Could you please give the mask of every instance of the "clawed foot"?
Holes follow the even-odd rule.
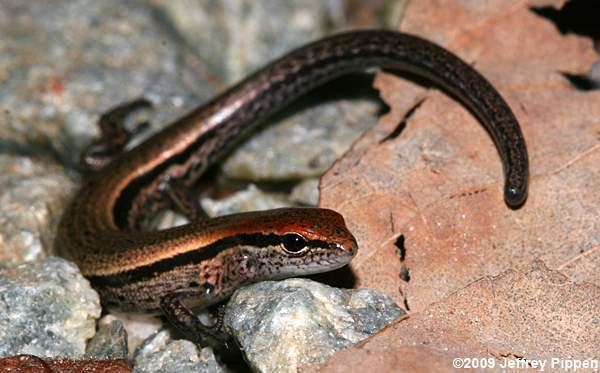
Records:
[[[98,124],[101,132],[100,137],[87,147],[82,153],[81,158],[81,162],[84,168],[89,171],[96,171],[101,169],[122,153],[132,137],[144,130],[149,126],[149,121],[140,121],[127,128],[126,121],[131,113],[144,109],[151,109],[152,103],[144,98],[142,98],[117,106],[101,116]]]

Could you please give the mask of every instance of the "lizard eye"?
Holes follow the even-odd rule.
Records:
[[[307,243],[305,239],[301,236],[297,234],[291,233],[284,235],[282,239],[282,243],[283,249],[287,252],[291,254],[297,254],[303,251],[306,247]]]

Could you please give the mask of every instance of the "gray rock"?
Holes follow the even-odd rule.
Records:
[[[372,127],[376,122],[377,118],[376,114],[380,107],[378,103],[367,99],[351,99],[331,102],[314,103],[311,108],[306,108],[288,117],[276,119],[259,132],[255,134],[241,146],[224,162],[223,173],[230,178],[256,181],[275,180],[293,180],[317,177],[323,174],[351,145],[366,129]]]
[[[211,348],[204,348],[199,351],[194,343],[186,340],[171,340],[169,333],[164,330],[157,333],[146,341],[135,353],[134,368],[134,372],[140,373],[153,372],[164,372],[185,373],[190,372],[219,373],[224,371],[218,364]]]
[[[105,324],[109,324],[116,320],[124,325],[127,335],[127,349],[129,352],[129,358],[132,358],[134,351],[150,337],[157,333],[165,324],[158,318],[158,315],[130,312],[121,312],[117,310],[111,310],[111,312],[105,316],[99,321],[99,325]]]
[[[235,193],[228,197],[217,200],[206,198],[202,199],[201,204],[203,208],[209,216],[218,216],[247,211],[264,210],[292,206],[292,203],[287,199],[285,195],[281,193],[271,193],[263,192],[254,185],[250,184],[246,189]]]
[[[588,75],[589,79],[595,84],[596,88],[600,88],[600,60],[593,64]]]
[[[310,206],[317,206],[319,201],[319,178],[314,178],[312,179],[307,179],[297,184],[292,190],[290,196],[290,200],[301,205]]]
[[[97,132],[96,120],[110,107],[143,95],[152,100],[156,109],[151,120],[154,130],[165,125],[262,64],[298,45],[321,36],[339,26],[344,18],[343,1],[304,0],[297,2],[212,1],[180,3],[189,23],[200,28],[201,39],[191,39],[178,22],[173,25],[156,9],[175,2],[132,2],[77,0],[55,0],[51,2],[33,2],[24,6],[22,0],[5,0],[0,7],[0,52],[0,88],[0,152],[27,155],[0,161],[0,175],[17,168],[16,177],[0,178],[0,260],[17,262],[42,259],[46,248],[51,246],[53,228],[68,196],[72,196],[72,184],[61,170],[36,161],[34,157],[54,159],[72,168],[78,163],[79,153]],[[30,353],[42,356],[82,357],[86,339],[94,335],[93,319],[99,316],[98,298],[73,267],[56,258],[37,264],[2,271],[0,279],[0,354]],[[378,104],[356,99],[339,102],[319,103],[289,117],[281,116],[273,120],[283,122],[274,135],[261,134],[262,142],[245,144],[245,149],[229,161],[227,174],[237,178],[286,180],[318,175],[351,144],[362,131],[374,123]],[[160,348],[140,357],[139,370],[155,366],[161,371],[193,371],[212,364],[205,350],[199,352],[187,341],[164,342]],[[258,197],[262,193],[249,187],[251,206],[225,200],[225,207],[214,205],[215,214],[238,210],[287,205],[286,199],[270,195],[261,202]],[[120,354],[122,333],[117,328],[108,333],[111,344],[99,343],[106,336],[101,331],[90,350],[95,354]],[[190,4],[195,4],[205,12],[204,19],[193,12]],[[191,52],[191,45],[198,48],[200,57]],[[253,165],[245,161],[246,156],[258,164]],[[296,127],[299,123],[312,123],[303,127]],[[315,140],[320,133],[326,139]],[[295,158],[301,166],[292,165]]]
[[[0,155],[0,262],[4,266],[16,265],[21,263],[43,259],[48,248],[52,247],[52,242],[61,211],[72,195],[74,188],[73,182],[63,175],[61,167],[45,161],[22,156]]]
[[[315,0],[282,1],[274,0],[260,1],[246,0],[224,1],[200,1],[188,0],[172,2],[165,1],[157,3],[188,45],[196,49],[197,53],[209,67],[212,72],[217,74],[224,83],[234,83],[260,67],[267,62],[283,54],[293,48],[315,39],[344,25],[344,2],[340,0],[327,1]]]
[[[217,74],[225,85],[236,82],[269,62],[294,48],[344,27],[346,3],[338,0],[330,1],[313,0],[283,1],[271,0],[265,1],[239,0],[235,1],[203,1],[163,2],[159,5],[188,44],[194,47],[213,73]],[[255,135],[228,158],[224,165],[224,174],[231,178],[254,181],[298,179],[319,176],[345,151],[362,132],[375,124],[379,104],[365,99],[343,100],[325,100],[312,100],[311,105],[288,117],[278,117],[268,121],[265,125],[267,129]],[[355,85],[345,89],[350,95],[355,94]]]
[[[100,316],[100,307],[98,295],[90,287],[88,281],[83,278],[75,266],[60,258],[51,257],[42,262],[25,264],[0,271],[0,344],[0,357],[22,354],[30,354],[46,357],[62,356],[81,359],[85,349],[85,342],[95,334],[95,319]]]
[[[201,78],[203,70],[190,63],[196,57],[170,34],[150,6],[142,2],[134,1],[54,0],[50,2],[33,2],[26,5],[20,0],[5,0],[0,7],[0,79],[0,145],[16,151],[38,154],[58,158],[69,166],[78,165],[79,153],[97,131],[96,122],[101,114],[111,107],[143,95],[153,101],[156,110],[151,122],[157,128],[182,115],[186,110],[213,96],[214,87],[210,82]]]
[[[247,361],[254,370],[265,372],[296,372],[299,366],[311,363],[322,363],[335,352],[359,341],[376,332],[404,313],[389,297],[371,290],[345,290],[333,288],[307,279],[290,279],[279,282],[261,282],[236,291],[227,306],[224,320],[226,330],[232,334],[243,348]]]
[[[126,359],[128,355],[127,333],[122,322],[119,320],[113,320],[109,322],[99,322],[99,326],[98,330],[94,336],[89,342],[86,349],[85,358],[88,359],[97,359],[101,360],[112,359]]]
[[[244,190],[237,191],[226,197],[219,199],[206,198],[201,198],[200,203],[203,209],[209,217],[213,217],[243,212],[250,211],[264,210],[295,206],[284,193],[272,193],[263,191],[253,184],[249,184]],[[177,226],[188,223],[188,219],[176,212],[171,211],[167,211],[160,216],[157,220],[159,229]]]

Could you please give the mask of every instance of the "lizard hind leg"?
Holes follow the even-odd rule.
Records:
[[[149,125],[149,121],[141,121],[134,123],[129,129],[126,125],[128,117],[133,113],[143,109],[151,109],[152,103],[144,98],[140,98],[117,106],[101,116],[98,125],[100,129],[100,136],[87,147],[81,154],[81,163],[84,169],[92,172],[100,170],[123,152],[133,136],[146,129]]]
[[[190,189],[177,180],[171,180],[166,188],[164,193],[174,209],[187,218],[190,222],[208,219],[208,215],[202,207],[199,200],[198,196],[194,195]]]

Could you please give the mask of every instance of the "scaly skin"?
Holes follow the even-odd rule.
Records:
[[[245,134],[266,118],[315,87],[342,75],[374,67],[406,71],[428,79],[455,96],[475,114],[490,134],[503,162],[505,177],[504,195],[506,204],[513,209],[519,207],[527,197],[528,163],[526,146],[517,121],[507,104],[489,82],[470,66],[450,52],[421,38],[397,32],[372,30],[343,33],[322,39],[298,49],[273,62],[206,104],[194,110],[132,150],[124,153],[87,180],[64,215],[56,239],[57,252],[75,261],[100,292],[105,304],[152,311],[160,307],[179,328],[209,335],[199,342],[216,343],[223,340],[200,325],[194,325],[193,316],[182,302],[204,306],[228,297],[235,288],[254,281],[325,271],[347,264],[356,253],[356,242],[339,214],[326,209],[284,209],[227,216],[160,231],[141,231],[140,227],[159,211],[172,205],[164,192],[176,186],[190,187],[204,171]],[[284,238],[293,233],[306,245],[299,253],[286,252]],[[115,148],[122,148],[128,134],[116,128],[102,130],[107,138],[112,134],[121,141]]]

